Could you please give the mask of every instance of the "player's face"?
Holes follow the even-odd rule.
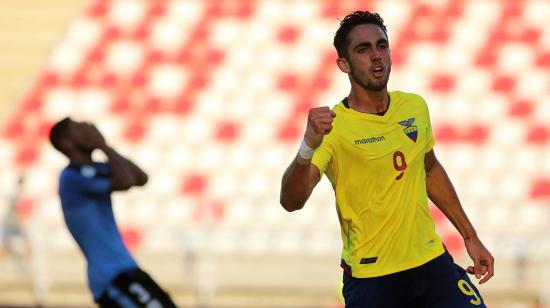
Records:
[[[87,137],[85,133],[85,129],[88,124],[84,122],[78,122],[71,119],[68,128],[68,135],[70,140],[74,145],[78,149],[85,152],[89,152],[93,151],[93,147],[88,146]]]
[[[391,57],[388,40],[382,29],[376,25],[372,24],[357,25],[349,34],[348,38],[350,42],[348,49],[349,59],[347,59],[349,67],[349,75],[352,80],[367,91],[380,91],[386,88],[391,70]]]

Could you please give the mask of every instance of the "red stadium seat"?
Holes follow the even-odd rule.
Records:
[[[459,134],[457,130],[453,125],[447,124],[442,124],[440,125],[435,127],[434,132],[435,137],[438,142],[446,143],[450,143],[455,142],[459,139]]]
[[[57,86],[60,80],[60,78],[58,74],[54,72],[48,71],[42,73],[41,80],[38,82],[41,86],[46,87],[52,87]]]
[[[432,80],[431,89],[436,92],[443,92],[445,93],[451,91],[453,87],[455,82],[455,78],[453,76],[447,75],[438,75],[440,76],[435,76]]]
[[[127,126],[126,127],[124,134],[124,136],[128,141],[132,143],[136,143],[142,140],[143,136],[145,135],[146,129],[144,123],[138,120],[139,121],[132,122]]]
[[[173,102],[173,106],[172,108],[173,112],[179,115],[186,115],[190,113],[192,109],[193,105],[192,101],[186,97],[178,97],[180,98],[176,98],[175,102]]]
[[[153,97],[145,100],[144,104],[143,109],[147,114],[153,114],[162,112],[166,110],[166,102],[159,98]]]
[[[289,26],[291,25],[280,28],[277,37],[280,42],[284,44],[292,44],[296,42],[300,35],[300,31],[297,27],[291,26]]]
[[[516,117],[523,118],[528,117],[532,114],[534,107],[534,103],[530,101],[519,101],[517,102],[513,102],[510,106],[509,111],[509,115],[512,117]]]
[[[448,234],[442,238],[442,240],[445,246],[452,256],[456,257],[461,255],[463,254],[465,249],[464,242],[463,238],[460,235],[455,232],[456,233],[452,233]]]
[[[96,1],[88,8],[86,12],[90,17],[97,18],[102,18],[107,14],[108,8],[108,2],[106,1]]]
[[[542,67],[549,68],[550,66],[550,51],[545,51],[547,52],[542,52],[538,54],[536,61],[536,65]]]
[[[535,199],[541,199],[550,200],[550,179],[548,178],[540,178],[535,180],[532,184],[531,189],[530,198]]]
[[[291,122],[279,128],[278,132],[277,137],[281,142],[285,142],[287,143],[294,142],[299,138],[301,130],[295,123]]]
[[[493,87],[494,91],[498,92],[509,93],[512,91],[515,85],[516,81],[514,77],[510,76],[500,76],[496,78],[495,78],[493,82]]]
[[[17,205],[17,213],[20,218],[24,220],[27,220],[31,218],[35,209],[35,200],[34,200],[30,198],[22,198]]]
[[[219,123],[217,129],[216,133],[216,137],[219,141],[224,142],[231,142],[235,140],[238,136],[239,131],[240,127],[235,123],[229,122],[221,122],[223,123]]]
[[[24,123],[23,123],[21,118],[13,118],[12,120],[5,124],[2,128],[2,132],[3,136],[9,140],[16,140],[20,138],[22,138],[25,133],[25,128]]]
[[[117,99],[116,99],[111,106],[111,111],[114,114],[124,113],[130,110],[131,106],[131,104],[130,100],[126,97],[121,97]]]
[[[469,127],[464,136],[464,141],[476,144],[480,144],[484,143],[487,139],[489,135],[490,132],[488,126],[477,124],[476,124]]]
[[[152,17],[157,18],[164,15],[165,14],[167,9],[166,6],[166,2],[168,1],[154,1],[150,6],[148,11],[147,13],[149,17]]]
[[[280,90],[289,91],[295,90],[297,88],[299,81],[299,77],[294,74],[283,74],[279,76],[279,80],[277,84],[277,85]]]
[[[526,28],[520,35],[519,39],[525,44],[529,45],[533,45],[537,43],[541,36],[541,30],[534,28]]]
[[[29,146],[22,146],[19,150],[16,156],[15,161],[16,164],[23,169],[27,168],[33,164],[37,159],[39,154],[37,149],[31,144],[27,145]]]
[[[530,128],[527,134],[526,138],[526,142],[540,145],[548,144],[550,140],[550,127],[541,125],[539,126],[535,126]]]
[[[241,1],[237,2],[233,11],[232,14],[233,15],[238,18],[243,20],[248,18],[252,16],[254,12],[257,0],[244,0],[246,1]]]
[[[208,183],[207,179],[204,175],[200,174],[188,174],[184,179],[182,187],[182,193],[186,195],[196,196],[200,195],[204,192],[207,187]]]
[[[142,243],[143,237],[142,232],[138,229],[134,227],[128,226],[126,226],[120,231],[124,242],[130,251],[134,252],[138,250],[139,250],[140,247]]]

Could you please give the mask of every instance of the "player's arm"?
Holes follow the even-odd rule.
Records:
[[[135,184],[132,186],[141,186],[145,185],[148,181],[148,175],[138,166],[132,161],[116,152],[115,153],[120,156],[132,174],[135,180]]]
[[[140,168],[131,161],[118,153],[118,152],[106,144],[99,148],[104,152],[108,159],[111,170],[111,191],[118,191],[127,190],[134,186],[144,186],[148,180],[147,174]]]
[[[314,188],[320,180],[320,171],[311,161],[313,151],[321,145],[324,135],[328,134],[332,128],[332,122],[336,114],[327,107],[319,107],[310,109],[308,116],[308,123],[302,144],[299,152],[285,172],[282,179],[280,198],[281,205],[288,211],[293,211],[301,209],[311,194]]]
[[[469,220],[461,205],[456,192],[445,170],[441,164],[437,159],[432,148],[425,156],[426,183],[428,195],[430,199],[445,215],[452,223],[462,236],[468,253],[474,262],[474,267],[468,267],[468,271],[479,279],[484,276],[480,281],[481,284],[487,281],[494,275],[494,258],[479,239],[473,226]]]
[[[320,173],[317,167],[311,163],[311,159],[304,159],[298,153],[295,158],[285,172],[283,176],[281,189],[280,200],[281,205],[289,212],[301,209],[311,194],[314,188],[320,180]]]
[[[133,163],[121,155],[107,144],[103,136],[95,126],[90,124],[85,128],[86,142],[90,142],[96,148],[102,150],[107,157],[111,171],[110,181],[111,183],[110,191],[119,191],[126,190],[134,186],[140,186],[145,184],[148,179],[147,174]]]

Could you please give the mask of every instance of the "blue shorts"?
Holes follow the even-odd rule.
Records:
[[[354,278],[344,273],[343,282],[344,282],[343,293],[347,308],[405,308],[409,307],[428,308],[459,308],[486,307],[480,294],[476,288],[471,282],[465,270],[456,264],[448,252],[446,252],[440,256],[418,267],[392,274],[371,278]]]

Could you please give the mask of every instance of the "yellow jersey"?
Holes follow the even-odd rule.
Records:
[[[335,192],[337,211],[340,223],[343,243],[342,267],[355,278],[377,277],[420,266],[445,252],[442,242],[436,232],[433,220],[429,213],[424,164],[425,153],[431,150],[435,144],[432,131],[427,104],[422,97],[414,94],[395,91],[389,93],[391,103],[383,116],[359,112],[346,106],[343,100],[332,109],[337,114],[333,121],[333,129],[324,139],[320,147],[315,150],[312,162],[330,181]]]

